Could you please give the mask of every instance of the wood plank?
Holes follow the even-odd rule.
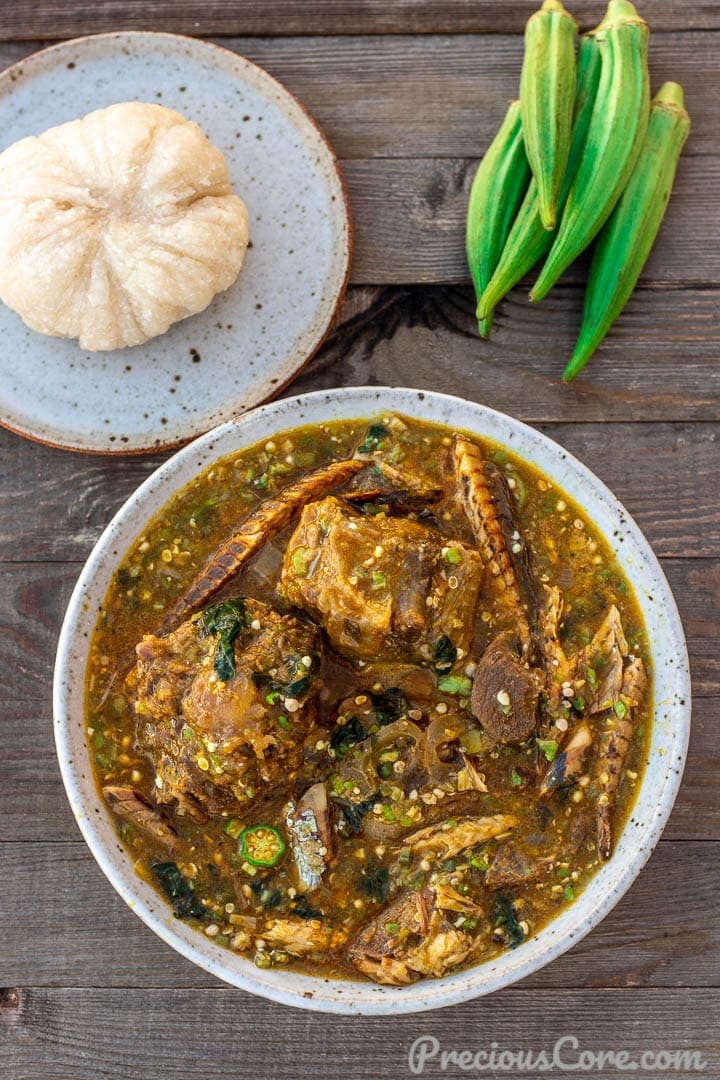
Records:
[[[498,307],[491,339],[482,342],[477,335],[474,300],[470,286],[435,286],[351,288],[344,305],[340,324],[319,354],[287,393],[365,383],[418,386],[475,399],[534,423],[546,421],[713,420],[720,414],[720,299],[716,290],[637,290],[582,377],[567,387],[558,378],[571,351],[581,321],[582,293],[578,287],[559,285],[541,306],[527,302],[527,286],[519,286]]]
[[[477,162],[470,159],[383,160],[347,160],[343,165],[357,228],[351,280],[357,284],[460,282],[468,280],[464,247],[464,226],[467,198]],[[720,157],[683,158],[679,164],[674,193],[658,237],[639,280],[641,284],[701,286],[720,284],[720,252],[717,245],[708,243],[706,238],[720,220]],[[569,269],[564,281],[584,281],[586,272],[584,259]]]
[[[229,38],[221,44],[265,67],[302,100],[328,134],[338,155],[344,159],[391,158],[478,158],[493,139],[510,99],[517,95],[523,47],[521,34],[490,36],[417,36],[304,38]],[[712,33],[671,33],[651,36],[650,63],[653,88],[670,78],[682,83],[694,128],[683,155],[716,154],[720,135],[720,117],[715,103],[719,82],[715,37]],[[0,46],[0,68],[32,51],[40,43],[6,43]],[[182,95],[169,103],[182,110],[185,106]]]
[[[229,39],[221,43],[264,67],[288,86],[307,106],[326,131],[342,159],[393,158],[479,157],[492,140],[506,111],[508,101],[517,96],[523,49],[522,34],[490,36],[459,36],[298,39]],[[693,123],[692,136],[683,152],[687,156],[717,153],[720,121],[711,88],[720,85],[714,36],[710,33],[675,33],[651,35],[650,68],[653,88],[670,78],[682,84]]]
[[[51,681],[58,626],[78,569],[71,564],[6,564],[0,582],[0,641],[0,692],[3,702],[3,721],[0,725],[0,840],[74,840],[78,834],[65,796],[55,758],[51,717]],[[679,602],[686,629],[693,671],[694,713],[689,759],[681,792],[666,834],[676,839],[720,839],[720,808],[717,779],[720,769],[720,752],[715,721],[720,697],[720,662],[716,645],[720,634],[720,566],[709,560],[666,560],[664,566]]]
[[[277,1005],[229,989],[179,990],[75,989],[20,989],[7,991],[0,1014],[0,1066],[15,1080],[99,1080],[122,1077],[144,1080],[208,1080],[255,1080],[259,1077],[368,1080],[409,1075],[408,1050],[419,1035],[436,1037],[439,1049],[523,1052],[545,1050],[550,1058],[557,1039],[571,1036],[579,1041],[561,1050],[562,1075],[581,1075],[572,1068],[582,1051],[624,1050],[638,1062],[643,1052],[665,1049],[697,1053],[672,1069],[673,1080],[693,1080],[701,1067],[710,1078],[719,1070],[720,991],[702,989],[679,992],[667,989],[539,992],[517,987],[439,1013],[372,1018],[322,1017]],[[425,1063],[423,1075],[430,1080],[471,1074],[446,1061],[443,1069],[440,1056]],[[528,1068],[520,1066],[488,1075],[508,1077],[529,1076]],[[617,1075],[614,1068],[596,1075]]]
[[[0,37],[7,39],[66,37],[120,28],[155,29],[197,35],[279,35],[352,34],[497,33],[520,32],[536,5],[534,0],[397,0],[360,0],[351,4],[328,0],[263,0],[208,0],[200,6],[193,0],[105,0],[67,5],[61,0],[15,0],[0,12]],[[641,12],[655,30],[720,29],[717,4],[708,0],[688,4],[682,0],[644,0]],[[602,6],[595,0],[573,0],[572,11],[584,30],[597,23]]]
[[[15,932],[5,940],[3,952],[3,985],[64,986],[134,986],[153,987],[219,986],[218,980],[196,968],[164,944],[138,920],[105,879],[84,843],[0,843],[0,858],[5,871],[1,907],[15,916]],[[568,953],[522,984],[526,988],[714,986],[717,982],[716,956],[720,943],[720,910],[716,902],[720,843],[662,842],[630,891],[601,925]],[[27,897],[36,897],[42,902],[27,904]],[[682,909],[681,921],[674,916]]]
[[[720,464],[720,424],[638,424],[629,422],[606,424],[538,424],[541,429],[594,469],[633,514],[660,557],[712,557],[717,554],[720,528],[715,482]],[[5,482],[0,498],[0,561],[82,560],[113,513],[161,459],[156,457],[110,459],[60,453],[3,432],[0,436]],[[494,404],[491,394],[480,385],[469,396]],[[451,389],[452,367],[448,364],[445,385],[425,388]],[[16,597],[18,603],[33,603],[32,595]]]

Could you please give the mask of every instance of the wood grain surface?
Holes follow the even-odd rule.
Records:
[[[356,0],[352,3],[341,0],[206,0],[201,5],[195,0],[107,0],[66,3],[62,0],[14,0],[1,11],[0,36],[6,39],[58,38],[123,28],[158,29],[201,36],[250,34],[254,35],[417,34],[441,33],[448,34],[521,32],[535,0],[420,0]],[[641,12],[658,30],[707,29],[720,29],[720,13],[714,0],[691,3],[685,0],[645,0]],[[595,0],[575,0],[571,8],[583,31],[599,23],[603,5]]]
[[[226,987],[173,952],[140,923],[107,883],[82,841],[62,788],[53,748],[51,706],[52,665],[60,622],[79,569],[109,517],[164,456],[108,459],[57,452],[0,430],[0,1075],[9,1080],[302,1080],[389,1080],[410,1075],[407,1052],[417,1036],[435,1036],[447,1049],[551,1050],[557,1037],[576,1036],[582,1048],[698,1051],[712,1080],[720,1076],[720,912],[718,906],[720,851],[720,507],[720,64],[720,1],[646,0],[638,5],[652,27],[652,86],[669,77],[683,82],[693,124],[670,210],[636,293],[585,376],[568,388],[557,381],[579,325],[586,266],[581,260],[541,306],[528,304],[526,282],[500,304],[491,341],[478,341],[463,251],[463,215],[472,174],[517,86],[524,23],[535,0],[306,0],[143,0],[15,0],[0,7],[0,67],[22,59],[43,43],[102,30],[145,28],[209,36],[261,64],[293,89],[322,124],[340,156],[350,190],[357,241],[350,288],[331,336],[288,393],[371,383],[418,386],[479,400],[536,425],[583,460],[614,490],[647,533],[675,593],[688,637],[693,677],[693,730],[683,787],[663,839],[636,883],[605,921],[566,955],[513,989],[439,1013],[371,1020],[324,1017],[283,1008]],[[576,0],[569,5],[585,30],[598,21],[605,2]],[[473,1075],[436,1060],[427,1064],[426,1077]],[[681,1080],[700,1074],[686,1062],[665,1075]],[[517,1069],[488,1075],[527,1076]]]

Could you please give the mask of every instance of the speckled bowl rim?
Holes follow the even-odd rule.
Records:
[[[680,785],[690,730],[690,674],[683,630],[671,590],[655,556],[636,523],[603,483],[585,466],[547,436],[510,417],[478,404],[439,393],[380,387],[360,387],[310,393],[262,406],[209,432],[170,458],[135,491],[105,529],[86,563],[71,598],[60,635],[54,679],[54,731],[62,777],[75,818],[95,858],[114,887],[147,926],[181,954],[227,983],[283,1004],[330,1013],[368,1015],[411,1013],[460,1003],[509,985],[536,971],[580,941],[620,900],[647,861],[666,823]],[[632,583],[646,620],[655,672],[655,713],[648,764],[633,809],[610,861],[601,868],[580,896],[546,927],[519,948],[466,971],[400,989],[344,980],[331,980],[279,969],[261,970],[246,959],[212,943],[199,932],[173,918],[169,906],[136,875],[115,834],[108,813],[94,789],[84,736],[82,686],[90,635],[114,568],[150,516],[179,488],[213,460],[286,429],[333,419],[369,417],[392,410],[471,431],[494,440],[538,467],[580,503],[612,545]]]
[[[0,69],[0,83],[8,80],[13,83],[13,73],[29,64],[55,53],[61,53],[90,40],[133,37],[173,39],[210,47],[239,61],[258,72],[291,100],[317,135],[328,156],[328,163],[336,175],[345,219],[345,232],[343,238],[346,255],[343,275],[338,281],[337,291],[324,326],[320,326],[315,341],[290,374],[275,385],[272,392],[252,405],[248,411],[275,399],[298,377],[317,354],[336,325],[340,308],[349,284],[354,248],[354,229],[348,187],[339,159],[325,131],[306,106],[283,82],[257,63],[217,42],[194,36],[162,31],[121,29],[74,37],[42,48]],[[103,448],[84,447],[55,440],[14,424],[0,416],[0,427],[38,444],[90,456],[135,456],[159,453],[187,445],[200,435],[190,435],[129,449],[108,446]]]

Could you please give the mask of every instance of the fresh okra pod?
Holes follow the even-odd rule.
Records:
[[[496,305],[549,251],[553,243],[553,234],[544,227],[540,214],[538,184],[532,178],[526,196],[514,222],[497,266],[478,304],[477,315],[479,321],[491,320]],[[558,201],[558,211],[562,210],[581,158],[594,104],[600,76],[601,55],[598,39],[594,36],[581,37],[577,61],[577,80],[570,151]]]
[[[567,267],[591,242],[605,223],[629,179],[645,137],[649,116],[649,89],[647,59],[648,27],[628,0],[610,0],[605,18],[594,32],[600,42],[602,57],[600,80],[582,157],[570,191],[555,241],[530,297],[534,302],[543,299]]]
[[[547,230],[555,229],[560,189],[569,156],[576,75],[575,40],[577,24],[565,9],[561,0],[543,0],[542,7],[528,21],[525,33],[525,48],[520,87],[521,115],[526,154],[538,188],[538,199],[542,223]]]
[[[519,206],[528,186],[530,171],[524,148],[519,101],[513,101],[501,127],[478,167],[470,192],[466,228],[466,253],[476,295],[479,299],[493,274]],[[492,314],[478,325],[482,337],[488,336],[492,321]]]
[[[690,130],[690,119],[684,107],[683,90],[677,83],[667,82],[661,88],[651,105],[650,119],[645,141],[632,176],[597,242],[591,266],[584,304],[583,321],[576,347],[563,375],[564,382],[571,381],[582,369],[620,313],[635,286],[657,234],[668,203],[679,157]]]

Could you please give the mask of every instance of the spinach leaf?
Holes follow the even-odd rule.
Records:
[[[305,666],[302,656],[294,655],[288,658],[278,675],[273,677],[264,672],[253,672],[252,679],[255,686],[261,689],[266,689],[271,693],[278,692],[284,697],[302,699],[309,691],[320,666],[320,657],[316,654],[310,654],[310,667]]]
[[[290,907],[291,911],[302,919],[323,918],[323,912],[311,906],[305,896],[300,894],[291,902]]]
[[[439,638],[434,647],[433,654],[433,663],[436,673],[443,674],[449,671],[453,666],[457,658],[457,649],[449,638],[445,634]]]
[[[362,878],[361,883],[364,893],[370,898],[380,903],[384,903],[387,898],[389,890],[389,870],[375,862],[369,862],[362,872]]]
[[[217,641],[214,662],[214,668],[219,680],[226,682],[236,674],[234,650],[234,642],[241,629],[249,624],[243,598],[231,598],[214,605],[203,612],[201,620],[204,633],[216,635]]]
[[[195,527],[200,531],[201,535],[206,535],[209,530],[208,528],[211,523],[219,499],[216,495],[206,500],[191,513],[190,518],[195,523]]]
[[[347,835],[353,836],[360,832],[364,816],[372,809],[381,792],[377,791],[367,798],[358,802],[337,798],[333,798],[332,801],[341,813],[340,831]]]
[[[383,437],[389,434],[388,430],[383,424],[377,423],[370,426],[363,442],[357,449],[357,453],[366,454],[372,453],[376,450],[381,448]]]
[[[265,910],[270,910],[276,907],[282,900],[282,892],[276,888],[274,889],[266,883],[266,881],[261,880],[251,882],[250,887],[254,895],[262,905]]]
[[[339,756],[343,756],[347,751],[351,747],[365,738],[365,732],[361,722],[356,716],[350,716],[343,725],[337,725],[330,737],[330,748],[336,751]]]
[[[167,898],[171,903],[176,918],[208,918],[208,913],[202,905],[198,902],[190,885],[180,872],[175,862],[170,861],[152,864],[151,869]]]
[[[400,688],[392,687],[381,693],[370,693],[370,698],[379,726],[385,726],[397,720],[407,711],[408,704]]]
[[[284,695],[295,698],[301,698],[307,694],[311,686],[315,676],[320,666],[320,661],[317,654],[310,654],[311,663],[309,668],[304,665],[301,657],[292,657],[290,681],[286,683]]]
[[[519,923],[513,904],[509,897],[502,893],[495,893],[494,926],[499,927],[504,927],[508,947],[514,949],[525,940],[525,934]]]

